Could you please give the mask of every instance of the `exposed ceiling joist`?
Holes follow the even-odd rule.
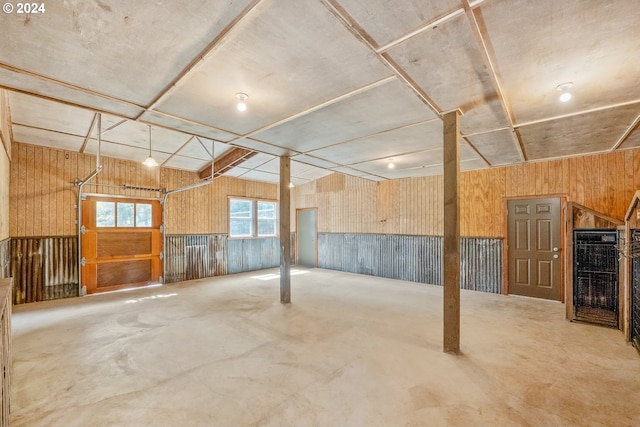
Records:
[[[640,124],[640,115],[638,115],[632,123],[627,129],[620,137],[612,147],[610,151],[614,151],[621,147],[622,145],[636,128],[638,128]]]
[[[495,61],[493,60],[486,43],[486,35],[481,27],[471,6],[469,0],[461,0],[465,12],[474,37],[478,45],[483,61],[488,72],[502,109],[508,119],[511,130],[514,131],[514,118],[503,90],[494,65]],[[527,157],[524,146],[519,134],[515,133],[516,137],[515,142],[515,147],[522,161],[526,161]],[[484,160],[488,162],[483,156],[479,153]]]
[[[144,109],[144,107],[136,104],[110,95],[62,81],[49,77],[30,71],[25,70],[11,65],[0,62],[0,68],[11,72],[26,76],[35,78],[43,82],[52,83],[59,86],[77,91],[107,100],[138,109]],[[17,88],[13,88],[9,87],[10,90],[20,90]]]
[[[445,16],[438,17],[425,24],[419,28],[387,44],[375,50],[377,53],[381,54],[402,43],[424,32],[432,29],[464,13],[464,9],[460,8],[453,11],[444,15]]]
[[[196,69],[197,65],[203,62],[215,49],[233,30],[237,25],[240,22],[249,15],[262,0],[255,0],[250,4],[233,20],[206,46],[204,50],[197,55],[166,87],[161,90],[147,107],[136,118],[138,121],[145,112],[152,110],[178,85],[180,81],[184,79],[192,72]]]
[[[372,38],[364,30],[346,11],[336,0],[322,0],[322,2],[335,17],[359,40],[378,57],[379,60],[384,64],[403,82],[426,104],[437,114],[441,115],[442,111],[430,97],[412,80],[408,74],[401,69],[386,53],[378,53],[376,47],[372,42]]]
[[[82,145],[79,150],[79,153],[84,153],[85,150],[88,143],[90,139],[97,122],[98,116],[101,113],[95,113],[93,116],[91,123],[85,137]]]
[[[196,137],[192,136],[183,144],[162,163],[161,166],[164,166],[171,160],[191,142]]]
[[[627,106],[632,106],[637,104],[640,108],[640,99],[636,99],[634,100],[617,103],[610,104],[585,110],[576,111],[560,115],[553,116],[542,119],[523,122],[514,124],[514,128],[520,128],[538,124],[547,122],[551,122],[568,118],[577,116],[586,115],[593,113],[616,109]]]

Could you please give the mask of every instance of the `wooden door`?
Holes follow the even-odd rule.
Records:
[[[82,283],[88,294],[144,285],[159,281],[162,274],[162,261],[160,257],[162,249],[162,235],[160,230],[162,219],[162,208],[159,201],[134,199],[93,197],[87,197],[82,203],[82,215],[84,230],[82,237],[82,256],[84,264],[82,268]]]
[[[297,234],[298,261],[296,262],[300,265],[308,267],[317,267],[317,234],[316,213],[316,209],[299,209],[297,212],[297,224],[296,228]]]
[[[561,223],[560,198],[540,198],[542,199],[508,200],[508,252],[509,278],[508,289],[510,294],[520,295],[555,300],[561,300],[562,290]]]

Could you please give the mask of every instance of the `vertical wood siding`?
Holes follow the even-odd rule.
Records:
[[[10,189],[10,163],[3,144],[0,140],[0,241],[7,239],[10,235],[9,219],[10,215],[9,197]],[[3,121],[0,116],[0,123],[3,123]]]
[[[640,150],[635,149],[580,157],[530,163],[461,173],[461,234],[470,237],[504,237],[506,218],[504,198],[566,194],[567,199],[617,219],[622,219],[636,190],[640,188]],[[368,233],[426,235],[441,235],[443,205],[442,176],[435,176],[403,179],[376,183],[355,177],[333,174],[310,183],[295,186],[292,199],[296,208],[318,208],[318,231],[330,233]]]
[[[11,238],[11,266],[14,290],[14,304],[27,303],[74,296],[78,296],[77,248],[77,240],[74,236],[66,237],[36,238]]]
[[[218,176],[212,184],[195,189],[170,195],[165,206],[167,219],[166,230],[168,234],[228,234],[228,198],[232,196],[272,200],[278,199],[277,185]],[[173,189],[199,182],[198,174],[193,172],[162,169],[162,184],[168,189]]]
[[[95,168],[95,156],[14,142],[12,151],[10,197],[10,236],[15,237],[67,236],[77,234],[77,204],[78,188],[74,184],[74,179],[85,179]],[[124,190],[122,186],[127,185],[149,188],[160,188],[159,171],[150,169],[136,162],[112,159],[103,157],[103,171],[84,187],[84,192],[149,198],[160,196],[157,192],[134,190]],[[109,186],[95,185],[104,184]]]
[[[443,238],[438,236],[424,236],[340,233],[318,233],[318,267],[348,272],[439,285],[443,284]],[[471,238],[462,238],[461,243],[461,288],[494,293],[500,293],[502,289],[502,252],[503,244],[501,239]]]
[[[0,279],[7,278],[11,276],[11,243],[9,238],[4,240],[0,240]]]
[[[6,217],[0,210],[0,233],[3,219],[9,218],[7,225],[7,236],[35,237],[72,235],[77,233],[77,188],[73,183],[76,178],[85,179],[95,168],[95,156],[19,143],[13,143],[13,158],[10,165],[10,187],[7,179],[7,204],[0,202],[0,209],[8,209]],[[166,232],[173,234],[215,234],[228,233],[228,197],[232,196],[278,200],[277,185],[225,177],[219,177],[213,184],[196,189],[170,195],[165,206],[167,219]],[[125,189],[124,186],[158,189],[173,189],[199,182],[197,173],[165,168],[148,168],[138,162],[103,157],[103,171],[84,187],[84,192],[125,196],[133,198],[158,198],[162,195],[156,191]],[[3,181],[0,175],[0,198],[2,195]],[[0,173],[2,167],[0,152]]]

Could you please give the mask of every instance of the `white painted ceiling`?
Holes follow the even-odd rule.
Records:
[[[640,0],[214,0],[185,1],[69,0],[46,2],[46,12],[27,15],[14,13],[0,15],[0,88],[9,89],[13,140],[88,153],[97,152],[96,112],[102,113],[102,154],[141,162],[148,155],[151,124],[153,156],[166,167],[197,171],[207,166],[213,149],[216,158],[235,145],[261,153],[226,173],[249,179],[278,182],[278,155],[291,155],[293,182],[297,185],[336,171],[375,180],[438,174],[442,166],[442,113],[459,108],[463,113],[461,167],[466,170],[640,146]],[[559,103],[558,84],[573,82],[571,102]],[[249,94],[246,113],[235,108],[237,92]]]

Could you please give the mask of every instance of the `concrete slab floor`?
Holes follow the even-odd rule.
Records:
[[[563,304],[542,300],[462,291],[461,356],[442,353],[442,288],[428,285],[315,269],[292,277],[292,305],[280,305],[277,269],[81,298],[16,306],[13,319],[12,427],[23,426],[432,426],[483,426],[640,425],[640,357],[616,330],[565,321]]]

